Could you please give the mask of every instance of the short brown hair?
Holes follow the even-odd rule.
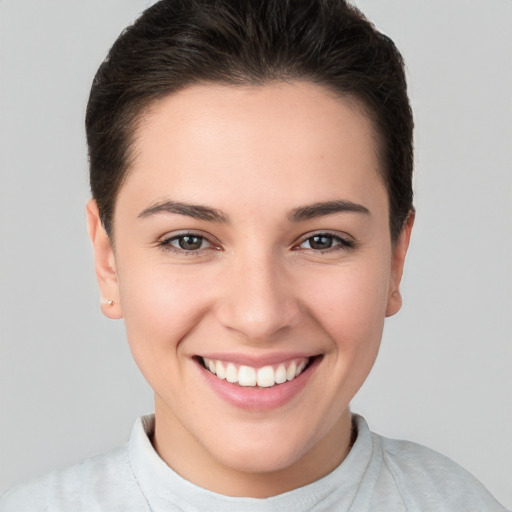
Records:
[[[86,122],[92,193],[97,202],[104,227],[110,235],[116,197],[130,167],[131,149],[137,120],[152,101],[196,83],[220,83],[236,85],[255,85],[277,80],[306,80],[328,88],[341,96],[350,96],[360,101],[373,122],[379,143],[379,155],[389,198],[391,238],[396,240],[409,213],[412,209],[413,121],[408,98],[402,57],[391,40],[376,30],[360,11],[342,0],[161,0],[148,9],[119,36],[94,78],[87,109]]]

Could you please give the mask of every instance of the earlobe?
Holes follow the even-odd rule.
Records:
[[[86,206],[87,220],[89,236],[93,246],[96,275],[102,298],[101,303],[101,308],[104,315],[112,319],[119,319],[123,317],[120,301],[118,280],[116,270],[115,257],[110,238],[106,232],[100,219],[98,208],[95,199],[90,199]]]
[[[415,217],[414,211],[412,210],[405,221],[404,226],[397,240],[393,249],[391,273],[388,294],[388,299],[386,311],[386,317],[392,316],[400,310],[402,305],[402,297],[400,291],[400,285],[402,277],[406,254],[409,246],[410,238]]]
[[[394,315],[401,309],[402,303],[402,298],[400,290],[395,290],[389,295],[386,312],[386,318]]]

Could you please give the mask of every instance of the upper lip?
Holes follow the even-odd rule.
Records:
[[[316,354],[301,352],[283,352],[260,355],[251,355],[239,353],[226,353],[211,352],[198,355],[198,357],[235,363],[235,364],[248,366],[258,368],[265,366],[285,363],[294,359],[304,358],[308,358],[308,359],[321,354]]]

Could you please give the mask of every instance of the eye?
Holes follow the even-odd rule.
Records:
[[[175,247],[180,248],[187,251],[194,251],[203,248],[203,244],[206,242],[204,237],[192,234],[190,235],[182,235],[171,239],[171,244]]]
[[[352,248],[355,244],[351,241],[336,235],[328,233],[319,233],[308,237],[301,242],[297,247],[303,249],[318,251],[323,251]]]
[[[214,248],[214,245],[205,237],[195,233],[183,233],[165,239],[158,243],[159,245],[166,249],[180,253],[196,253],[205,249]]]

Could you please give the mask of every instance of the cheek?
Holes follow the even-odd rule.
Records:
[[[366,379],[374,364],[379,350],[383,330],[387,297],[387,274],[379,269],[361,269],[352,268],[346,272],[338,272],[324,280],[322,293],[317,286],[310,304],[312,315],[331,341],[326,362],[330,367],[326,373],[331,375],[333,387],[327,386],[324,392],[327,400],[332,404],[329,408],[333,421],[343,412]]]
[[[162,358],[167,354],[174,354],[180,351],[182,339],[195,329],[208,307],[210,301],[200,280],[189,272],[173,269],[166,265],[160,266],[147,264],[143,266],[131,265],[130,271],[124,272],[120,268],[119,275],[121,301],[129,344],[135,359],[141,368],[149,366],[153,368],[160,367],[164,364],[171,366],[177,362],[175,358]]]
[[[318,277],[307,287],[310,291],[310,308],[314,311],[314,315],[337,344],[339,349],[346,350],[364,348],[372,344],[378,344],[381,338],[387,302],[387,294],[390,271],[386,271],[386,264],[381,262],[381,265],[351,267],[336,269],[320,279]]]

